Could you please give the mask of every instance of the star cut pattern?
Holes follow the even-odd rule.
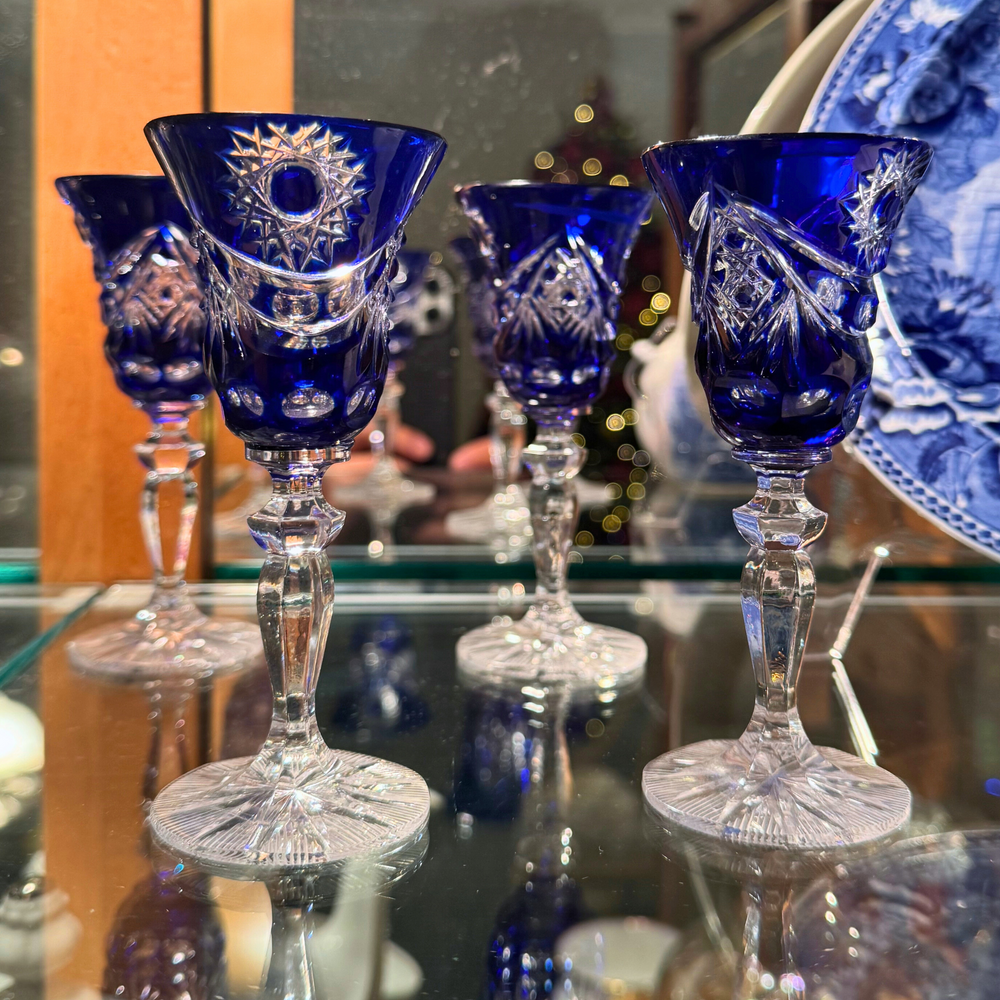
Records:
[[[714,335],[736,352],[763,349],[770,358],[778,358],[786,344],[795,353],[803,325],[844,333],[862,333],[836,311],[846,290],[864,291],[868,279],[850,273],[844,265],[813,244],[805,233],[763,208],[715,186],[712,207],[699,216],[700,227],[696,236],[697,256],[704,255],[704,278],[700,265],[693,267],[696,318],[707,318]],[[795,259],[808,263],[809,282],[796,266]]]
[[[873,272],[882,268],[889,250],[890,240],[896,228],[903,208],[927,169],[929,154],[925,149],[914,153],[904,148],[894,153],[884,150],[880,154],[878,163],[874,169],[860,175],[856,193],[844,203],[850,221],[847,228],[865,266]]]
[[[560,234],[556,234],[541,245],[512,270],[499,304],[501,316],[509,320],[512,333],[543,338],[547,330],[561,330],[579,339],[582,346],[614,337],[614,329],[604,311],[603,298],[616,292],[614,285],[604,274],[599,262],[592,260],[586,250],[571,241],[569,246],[559,246]]]
[[[119,251],[102,279],[104,318],[109,327],[124,326],[164,341],[178,337],[197,335],[204,326],[203,295],[197,276],[197,255],[187,238],[175,227],[165,227],[166,232],[154,226],[142,232]]]
[[[365,174],[365,161],[351,152],[346,138],[317,121],[293,129],[269,122],[264,133],[258,125],[251,131],[230,127],[234,147],[221,157],[230,171],[234,186],[230,196],[230,216],[242,226],[242,234],[249,244],[246,248],[265,263],[302,273],[317,265],[330,269],[337,245],[349,240],[357,212],[364,209],[364,196],[368,189]],[[283,211],[272,199],[271,185],[276,171],[285,166],[309,170],[317,187],[317,203],[308,211],[298,214]]]

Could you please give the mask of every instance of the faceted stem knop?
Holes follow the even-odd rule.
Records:
[[[562,605],[568,604],[567,584],[568,556],[577,519],[578,503],[575,485],[572,480],[582,466],[586,453],[572,438],[574,417],[554,417],[544,423],[540,422],[535,440],[524,451],[524,461],[532,476],[529,499],[533,532],[533,549],[537,581],[537,595],[543,601],[548,598]]]
[[[519,405],[511,398],[502,381],[498,379],[494,384],[494,390],[487,400],[490,411],[490,458],[495,481],[504,490],[519,479],[527,421]]]
[[[811,560],[802,547],[818,539],[826,525],[826,514],[814,507],[804,494],[804,473],[754,467],[758,477],[757,492],[751,501],[733,512],[738,532],[752,545],[742,576],[742,606],[756,682],[756,702],[752,726],[775,738],[786,737],[791,729],[801,731],[796,705],[796,682],[809,630],[815,594],[815,576]]]
[[[293,774],[316,758],[309,751],[322,743],[315,717],[315,693],[333,609],[334,583],[325,549],[341,529],[345,515],[328,504],[322,493],[322,478],[327,467],[340,456],[328,450],[285,452],[253,452],[248,448],[248,456],[266,466],[272,477],[273,494],[264,508],[247,519],[254,539],[267,552],[258,585],[257,607],[274,697],[274,712],[269,737],[257,760],[260,767]]]
[[[187,431],[191,414],[205,405],[202,401],[177,403],[148,404],[144,408],[153,423],[145,441],[135,446],[136,453],[147,470],[140,505],[140,520],[145,546],[153,571],[155,592],[153,602],[163,606],[170,603],[169,591],[177,590],[183,585],[198,504],[198,486],[191,470],[205,455],[204,445],[191,439]],[[169,563],[164,553],[160,519],[160,486],[172,482],[181,482],[183,497],[173,559]]]

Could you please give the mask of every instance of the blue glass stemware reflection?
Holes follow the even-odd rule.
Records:
[[[184,579],[198,503],[198,488],[192,470],[204,455],[204,446],[188,435],[190,415],[204,407],[210,384],[202,364],[205,330],[204,293],[197,271],[197,255],[189,238],[190,220],[163,176],[91,175],[58,178],[56,188],[73,210],[80,235],[93,254],[95,276],[100,286],[101,315],[107,329],[104,351],[118,386],[152,421],[151,433],[135,450],[147,471],[140,505],[140,521],[146,549],[153,569],[154,589],[150,602],[129,621],[94,629],[67,644],[68,655],[76,667],[92,673],[130,679],[204,675],[240,668],[261,655],[258,631],[245,622],[208,619],[191,601]],[[171,484],[179,484],[183,497],[172,560],[165,555],[160,520],[160,490]]]
[[[499,562],[520,558],[531,537],[530,515],[525,494],[518,483],[527,427],[527,420],[519,403],[512,399],[499,375],[494,349],[497,328],[493,313],[493,285],[487,261],[480,253],[480,242],[467,237],[457,237],[450,242],[450,247],[459,266],[472,327],[474,353],[493,383],[493,391],[487,396],[486,403],[489,413],[489,452],[493,478],[492,494],[478,507],[450,512],[445,525],[452,536],[468,541],[488,543]]]
[[[400,472],[394,452],[394,444],[401,417],[400,403],[405,391],[400,375],[419,337],[440,332],[449,325],[453,314],[453,288],[448,274],[432,262],[432,254],[425,251],[401,249],[396,256],[396,272],[390,282],[391,297],[389,307],[389,366],[384,390],[373,420],[369,440],[373,464],[371,472],[358,482],[337,487],[336,496],[338,502],[367,509],[373,522],[375,546],[368,547],[371,555],[384,556],[391,552],[393,524],[400,511],[411,506],[428,503],[434,498],[436,490],[432,483],[411,481]]]
[[[582,466],[585,452],[572,433],[576,420],[605,389],[614,355],[615,325],[625,264],[652,197],[626,188],[513,182],[499,185],[475,185],[459,189],[458,197],[489,266],[494,290],[492,304],[496,328],[495,355],[505,387],[538,425],[536,439],[523,453],[532,477],[530,500],[537,585],[535,601],[519,622],[500,621],[464,635],[457,645],[459,670],[469,679],[522,680],[529,683],[608,688],[633,683],[643,676],[646,644],[635,634],[586,622],[573,607],[567,591],[567,563],[578,511],[574,477]]]
[[[642,782],[647,802],[662,820],[745,848],[817,851],[893,836],[909,818],[910,792],[894,775],[841,751],[814,747],[803,730],[796,705],[796,686],[815,596],[815,573],[804,547],[821,535],[827,518],[804,494],[804,478],[810,467],[830,459],[830,449],[854,428],[873,367],[866,332],[877,316],[876,275],[886,264],[893,232],[931,157],[924,142],[902,138],[819,133],[707,139],[653,146],[642,157],[666,210],[686,268],[692,273],[692,313],[700,328],[695,362],[717,430],[757,473],[757,494],[733,513],[739,533],[751,546],[742,581],[742,605],[756,681],[756,702],[750,725],[738,741],[707,741],[670,752],[647,765]]]
[[[258,609],[274,697],[273,723],[258,755],[209,764],[177,779],[158,795],[151,812],[151,830],[165,846],[221,873],[298,871],[336,864],[363,855],[398,852],[424,831],[430,798],[424,780],[408,769],[367,756],[331,750],[321,738],[315,714],[315,691],[332,612],[333,580],[325,549],[340,530],[345,516],[326,502],[320,483],[329,465],[348,459],[353,441],[376,411],[389,363],[389,290],[404,225],[444,155],[444,141],[433,133],[375,122],[284,114],[208,114],[159,119],[147,125],[146,135],[194,223],[208,295],[210,327],[207,343],[208,370],[230,429],[245,441],[247,456],[271,474],[273,493],[266,505],[248,519],[252,536],[266,553],[258,588]]]

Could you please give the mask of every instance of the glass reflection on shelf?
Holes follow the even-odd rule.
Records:
[[[358,483],[336,487],[335,496],[338,502],[367,509],[372,520],[375,540],[382,543],[382,556],[393,542],[392,530],[400,510],[432,501],[437,489],[430,483],[413,481],[401,473],[395,457],[394,440],[400,421],[400,402],[405,390],[400,377],[407,358],[419,337],[442,332],[449,327],[454,313],[454,291],[451,279],[445,270],[432,262],[432,253],[401,248],[396,255],[396,272],[389,282],[391,295],[388,308],[390,326],[388,335],[389,365],[384,389],[373,419],[369,439],[373,464],[371,472]]]
[[[519,483],[523,450],[526,438],[527,420],[520,404],[513,400],[500,377],[494,351],[497,323],[494,314],[492,278],[476,241],[468,237],[457,237],[449,243],[460,268],[473,332],[473,346],[476,357],[494,384],[486,402],[489,412],[489,451],[493,482],[492,494],[477,507],[451,512],[446,519],[446,528],[452,537],[473,542],[485,542],[495,554],[507,559],[517,559],[531,540],[530,514],[525,494]]]
[[[625,264],[651,203],[650,195],[625,188],[515,182],[497,185],[472,185],[459,189],[458,196],[494,282],[495,356],[505,386],[539,425],[535,440],[523,452],[532,477],[530,503],[537,584],[535,601],[519,622],[484,626],[463,636],[456,645],[459,671],[471,678],[489,678],[495,682],[605,686],[631,683],[643,675],[646,658],[645,643],[633,634],[586,623],[573,607],[567,591],[567,561],[577,521],[578,503],[574,478],[584,463],[584,451],[572,433],[577,419],[606,388],[614,352],[614,319],[617,315]]]
[[[108,331],[103,350],[120,390],[148,415],[152,425],[148,437],[134,449],[147,470],[139,512],[143,538],[153,572],[153,594],[148,604],[127,622],[102,627],[72,641],[66,649],[77,668],[99,674],[152,678],[197,670],[207,674],[238,669],[246,660],[261,657],[260,630],[245,622],[206,618],[189,598],[184,578],[198,505],[198,489],[192,470],[205,454],[205,446],[188,436],[190,417],[203,407],[211,387],[202,362],[205,333],[204,290],[197,273],[198,254],[189,235],[190,222],[165,177],[93,175],[59,178],[55,187],[74,213],[80,236],[93,253],[95,276],[101,288],[101,314]],[[161,488],[174,483],[181,485],[183,499],[172,560],[164,551],[160,519]]]
[[[394,616],[385,616],[374,626],[360,625],[355,629],[351,645],[354,653],[348,663],[346,682],[348,687],[336,697],[332,715],[333,725],[368,740],[373,734],[404,733],[423,727],[429,721],[429,706],[421,694],[416,668],[416,654],[411,631],[403,620]]]

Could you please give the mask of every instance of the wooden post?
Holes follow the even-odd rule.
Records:
[[[41,580],[51,582],[144,579],[150,574],[139,528],[138,508],[142,471],[131,447],[145,436],[148,421],[115,386],[101,349],[105,332],[98,315],[98,291],[89,254],[74,227],[72,212],[62,203],[53,186],[54,178],[64,174],[159,172],[141,129],[148,120],[159,115],[202,110],[202,13],[200,0],[77,0],[38,0],[36,5],[35,128],[36,275],[38,370],[39,541],[41,548]],[[200,575],[200,547],[194,546],[189,576]]]

